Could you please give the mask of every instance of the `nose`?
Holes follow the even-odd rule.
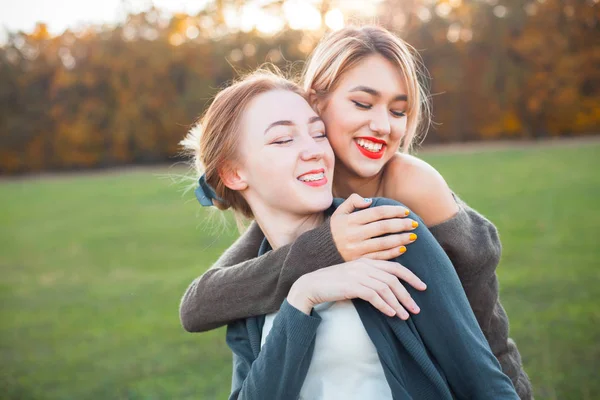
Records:
[[[309,136],[304,142],[303,148],[300,153],[300,157],[302,161],[321,160],[324,156],[324,150],[322,146],[317,143],[315,139]]]
[[[391,129],[390,116],[388,110],[384,108],[372,109],[372,117],[370,122],[369,127],[372,131],[378,133],[382,135],[388,135],[391,133]]]

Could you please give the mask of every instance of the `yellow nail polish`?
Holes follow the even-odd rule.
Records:
[[[410,212],[407,208],[405,211],[405,216],[407,216],[411,213]]]
[[[418,222],[414,221],[412,223],[412,227],[415,228],[417,228],[419,226]]]
[[[411,241],[415,241],[417,239],[417,235],[413,233],[412,232],[409,236],[409,238]]]
[[[402,254],[406,252],[406,248],[405,246],[401,246],[400,249],[400,254]]]

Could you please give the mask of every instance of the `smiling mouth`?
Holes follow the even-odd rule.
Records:
[[[309,186],[316,187],[322,186],[326,184],[327,180],[324,169],[310,171],[296,178],[301,182]]]
[[[373,159],[380,159],[384,154],[386,146],[385,142],[378,140],[374,138],[355,138],[354,142],[361,153],[367,157]]]

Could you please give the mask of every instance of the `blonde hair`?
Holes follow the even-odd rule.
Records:
[[[365,26],[361,27],[348,27],[332,33],[324,38],[317,46],[309,58],[303,72],[303,86],[305,91],[314,90],[317,96],[323,99],[336,88],[343,74],[371,55],[378,54],[399,67],[405,79],[408,93],[407,131],[401,145],[403,151],[408,152],[416,138],[420,136],[426,132],[431,122],[431,112],[424,80],[426,76],[420,57],[414,48],[384,28],[375,26]]]
[[[253,214],[248,204],[238,191],[232,190],[225,186],[220,176],[220,172],[239,159],[239,148],[242,119],[248,105],[256,96],[274,90],[284,90],[293,92],[305,97],[301,88],[296,84],[286,79],[278,72],[263,69],[259,69],[219,92],[204,114],[180,143],[183,148],[183,152],[191,157],[198,176],[205,174],[206,180],[223,202],[213,200],[213,204],[219,209],[224,210],[230,208],[234,210],[238,219],[238,226],[240,226],[240,216],[247,218],[253,218]]]

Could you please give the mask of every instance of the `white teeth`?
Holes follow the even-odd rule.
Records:
[[[357,139],[357,141],[358,145],[372,152],[378,152],[382,149],[383,145],[383,144],[379,143],[375,143],[371,141],[365,139],[359,138],[361,139]]]
[[[315,174],[307,174],[300,177],[299,180],[305,182],[317,181],[322,179],[326,176],[325,175],[324,173],[319,173]]]

